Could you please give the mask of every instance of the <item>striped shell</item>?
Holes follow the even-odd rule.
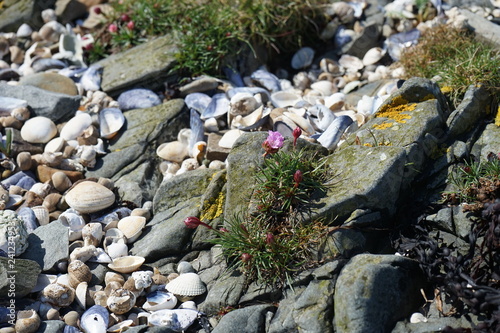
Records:
[[[81,213],[93,213],[107,208],[113,204],[115,200],[115,196],[113,192],[104,186],[92,181],[85,181],[78,184],[66,194],[65,199],[68,205]]]
[[[165,288],[170,292],[176,295],[182,301],[189,300],[189,298],[193,298],[206,292],[206,288],[204,284],[198,274],[194,273],[185,273],[179,275],[179,276],[167,284]]]

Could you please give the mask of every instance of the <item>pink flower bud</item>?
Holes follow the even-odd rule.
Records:
[[[120,16],[120,20],[124,22],[126,22],[130,21],[130,19],[129,15],[125,14],[123,14]]]
[[[267,233],[266,236],[266,240],[265,240],[267,244],[273,244],[274,242],[274,235],[271,233]]]
[[[102,13],[102,9],[99,7],[94,7],[94,13],[98,15]]]
[[[129,30],[133,30],[135,28],[135,24],[134,21],[129,21],[126,26]]]
[[[250,261],[252,259],[252,255],[251,255],[247,253],[243,253],[241,256],[241,260],[245,263]]]
[[[113,23],[108,26],[108,31],[111,33],[116,33],[118,30],[118,26],[115,24]]]
[[[302,133],[302,132],[301,128],[297,126],[293,131],[293,136],[294,138],[293,145],[295,148],[297,140],[299,138]]]
[[[300,183],[303,179],[303,175],[301,171],[299,170],[297,170],[294,174],[293,178],[295,183],[294,187],[298,187]]]
[[[225,228],[222,227],[218,230],[221,232],[225,232],[223,233],[228,232],[229,232],[229,230]]]
[[[188,228],[193,229],[197,228],[197,227],[203,223],[199,218],[191,216],[192,217],[187,217],[184,221],[185,224]]]

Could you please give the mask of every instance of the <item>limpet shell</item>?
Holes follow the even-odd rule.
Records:
[[[144,263],[145,259],[144,257],[136,256],[125,256],[123,257],[115,258],[112,263],[108,264],[108,267],[118,272],[123,273],[130,273],[136,270]]]
[[[93,213],[107,208],[113,204],[115,200],[115,196],[113,192],[107,188],[95,182],[89,181],[83,181],[70,190],[65,196],[65,199],[68,205],[81,213]]]
[[[123,218],[119,221],[117,226],[119,230],[123,232],[123,233],[127,239],[127,244],[133,243],[141,234],[144,227],[146,223],[146,218],[142,216],[128,216]]]
[[[55,123],[50,119],[46,117],[41,116],[37,116],[29,119],[24,124],[20,131],[22,139],[30,143],[46,143],[52,139],[57,133],[57,129]]]
[[[172,293],[178,297],[180,301],[186,301],[191,299],[206,292],[206,288],[204,284],[198,274],[189,272],[189,273],[180,274],[179,276],[168,283],[165,288]]]
[[[18,333],[29,333],[36,332],[41,323],[41,320],[39,316],[36,311],[32,310],[26,310],[17,312],[17,320],[15,324],[15,331]]]

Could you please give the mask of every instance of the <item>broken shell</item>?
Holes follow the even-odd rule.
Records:
[[[132,277],[134,280],[135,287],[136,289],[147,288],[152,284],[152,280],[153,272],[149,271],[138,271],[132,273]]]
[[[83,227],[82,231],[82,235],[84,242],[84,246],[93,245],[97,247],[100,243],[101,239],[103,235],[102,224],[100,223],[88,223]]]
[[[123,273],[130,273],[137,270],[140,266],[144,263],[145,259],[144,257],[136,256],[125,256],[123,257],[115,258],[112,263],[108,264],[108,267],[118,272]]]
[[[355,73],[360,70],[364,67],[362,60],[361,60],[357,57],[351,55],[345,54],[343,54],[338,61],[340,65],[344,68],[345,68],[346,72]]]
[[[334,93],[324,99],[324,103],[330,110],[335,111],[339,110],[344,106],[346,97],[344,93]]]
[[[130,320],[124,320],[114,325],[110,326],[107,330],[107,332],[124,332],[131,326],[133,326],[134,322],[134,320]]]
[[[105,291],[103,290],[102,290],[94,293],[93,299],[95,304],[98,305],[105,307],[107,306],[106,301],[107,303],[107,295]]]
[[[25,310],[17,312],[17,319],[15,325],[15,331],[21,333],[29,333],[36,332],[39,327],[41,323],[41,320],[39,316],[36,311],[32,310]]]
[[[69,283],[72,288],[76,288],[81,282],[90,282],[91,278],[92,278],[92,274],[89,267],[83,262],[79,260],[75,260],[70,263],[68,267],[68,271]]]
[[[116,314],[123,314],[129,311],[135,305],[136,297],[132,291],[121,288],[111,292],[106,302],[109,310]]]
[[[120,243],[112,242],[111,244],[107,245],[107,252],[109,256],[113,259],[126,256],[128,255],[128,246],[124,243]]]
[[[94,305],[82,314],[80,321],[80,325],[85,333],[105,333],[109,324],[109,313],[105,307],[98,305]]]
[[[283,91],[279,91],[274,93],[271,95],[271,100],[273,105],[278,108],[284,108],[288,106],[294,106],[294,105],[302,100],[301,96],[293,92]]]
[[[115,196],[113,192],[107,188],[95,182],[89,181],[83,181],[74,187],[65,195],[65,199],[69,206],[75,209],[81,213],[93,213],[107,208],[113,204],[115,200]]]
[[[76,139],[78,136],[82,135],[85,130],[92,124],[92,117],[87,113],[79,112],[65,124],[60,133],[60,137],[67,141]]]
[[[56,126],[52,120],[46,117],[41,116],[37,116],[29,119],[24,124],[20,131],[22,139],[30,143],[46,143],[52,139],[57,133],[57,129]]]
[[[173,309],[177,303],[177,299],[173,293],[162,291],[154,291],[146,296],[147,300],[142,306],[144,310],[149,311],[155,311],[163,309]]]
[[[148,324],[155,326],[161,326],[169,328],[174,331],[178,332],[182,332],[189,328],[199,316],[199,312],[195,310],[189,309],[165,309],[154,311],[148,318]]]
[[[127,244],[133,243],[141,234],[144,227],[146,223],[146,218],[142,216],[128,216],[123,218],[119,221],[117,226],[119,230],[123,232],[123,233],[127,239]]]
[[[121,110],[117,108],[105,108],[99,112],[99,120],[100,136],[107,139],[110,139],[121,129],[125,122],[125,118]]]
[[[74,209],[70,208],[60,214],[59,219],[63,225],[67,227],[69,232],[69,240],[71,241],[79,239],[81,235],[82,230],[85,224],[85,221],[81,215]]]
[[[122,275],[115,272],[107,272],[105,275],[105,283],[107,286],[110,282],[114,281],[120,283],[120,285],[123,285],[125,282],[125,280],[123,276]]]
[[[88,306],[91,298],[90,297],[88,290],[88,283],[86,282],[80,282],[76,288],[75,293],[75,297],[76,301],[81,308],[86,310]]]
[[[193,299],[193,298],[206,292],[206,288],[204,284],[198,274],[194,273],[185,273],[178,276],[178,277],[168,283],[165,288],[170,292],[172,292],[181,302]]]
[[[92,245],[81,247],[76,248],[71,252],[70,257],[70,261],[79,260],[83,262],[85,262],[89,260],[92,256],[96,255],[97,251],[96,247]]]
[[[44,302],[49,303],[55,306],[61,307],[65,307],[70,305],[73,301],[75,296],[75,290],[69,286],[55,282],[57,283],[52,283],[45,287],[42,291],[41,301]]]

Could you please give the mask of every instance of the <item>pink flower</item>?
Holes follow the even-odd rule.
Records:
[[[263,149],[264,147],[265,152],[264,156],[275,153],[283,146],[284,138],[279,132],[270,131],[267,133],[269,133],[267,138],[262,144]]]
[[[184,221],[185,224],[187,228],[194,229],[195,229],[200,225],[204,226],[210,229],[212,229],[213,228],[209,225],[201,221],[199,218],[191,216],[192,217],[187,217]]]
[[[126,26],[129,30],[133,30],[135,28],[135,24],[134,21],[129,21]]]
[[[113,23],[109,25],[108,30],[111,33],[116,33],[118,30],[118,26],[115,24]]]
[[[98,15],[102,13],[102,9],[99,7],[94,7],[94,13]]]
[[[124,22],[126,22],[130,21],[130,19],[129,15],[125,14],[123,14],[120,16],[120,20]]]
[[[293,131],[293,136],[294,138],[293,145],[295,148],[297,140],[299,138],[302,133],[302,132],[301,128],[297,126]]]
[[[266,240],[264,241],[268,244],[270,244],[274,243],[274,235],[271,233],[267,233],[266,236]]]
[[[296,189],[299,185],[301,181],[302,183],[303,177],[303,175],[301,171],[300,170],[296,170],[293,177],[295,183],[294,186]]]
[[[252,255],[251,255],[247,253],[243,253],[241,256],[241,260],[246,263],[247,262],[248,262],[252,259]]]

